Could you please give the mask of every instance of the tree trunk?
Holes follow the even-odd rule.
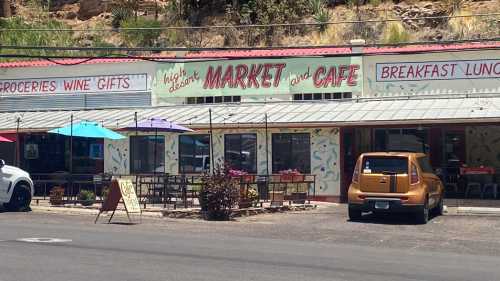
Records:
[[[4,17],[6,18],[11,16],[10,1],[11,0],[3,0],[2,3],[2,5],[0,5],[0,17]]]

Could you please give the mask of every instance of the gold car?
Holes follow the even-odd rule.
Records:
[[[391,152],[362,153],[357,161],[348,193],[348,212],[350,220],[359,220],[362,216],[362,212],[409,212],[414,213],[418,222],[425,224],[429,218],[429,214],[432,210],[438,215],[443,214],[443,198],[444,190],[442,182],[434,173],[426,155],[421,153]]]

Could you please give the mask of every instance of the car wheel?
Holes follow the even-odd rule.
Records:
[[[349,206],[348,208],[348,212],[349,220],[352,221],[357,221],[361,219],[362,218],[362,214],[361,210],[358,210]]]
[[[10,200],[6,207],[10,211],[16,211],[14,212],[23,211],[29,211],[30,207],[29,208],[31,201],[31,195],[30,188],[25,184],[18,184],[15,188],[12,195]]]
[[[423,207],[416,213],[416,217],[417,223],[421,224],[425,224],[428,222],[429,218],[429,210],[428,199],[426,199]]]
[[[435,208],[434,212],[436,216],[440,216],[444,214],[444,203],[442,198],[440,198],[440,200],[438,204]]]

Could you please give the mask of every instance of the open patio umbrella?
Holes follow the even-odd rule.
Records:
[[[92,122],[82,121],[82,122],[55,129],[49,131],[49,133],[61,134],[62,135],[74,137],[73,136],[81,137],[94,138],[102,138],[116,140],[125,138],[125,136],[119,134],[113,131],[108,129],[101,126],[97,122]]]
[[[169,121],[166,118],[154,117],[138,121],[136,116],[136,121],[123,129],[130,130],[145,132],[155,132],[154,153],[154,168],[153,173],[156,173],[156,164],[157,158],[156,160],[157,148],[157,140],[158,132],[174,132],[178,133],[187,132],[192,132],[193,130],[189,128],[185,127],[173,122]]]
[[[103,127],[98,124],[99,123],[93,122],[84,121],[74,124],[73,123],[73,116],[71,116],[71,121],[70,125],[48,131],[48,133],[60,134],[61,135],[70,136],[70,173],[73,174],[73,137],[75,136],[79,137],[94,138],[101,138],[106,139],[117,140],[126,138],[126,137],[113,131]]]
[[[0,142],[13,142],[13,141],[9,139],[2,136],[0,136]]]

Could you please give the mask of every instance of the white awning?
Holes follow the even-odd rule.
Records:
[[[294,125],[315,126],[360,126],[396,124],[463,123],[487,123],[500,121],[500,96],[490,96],[479,97],[427,98],[414,99],[328,101],[261,103],[184,105],[128,109],[105,109],[70,111],[50,111],[0,112],[0,130],[15,130],[17,125],[17,117],[21,119],[20,126],[21,131],[32,130],[45,130],[63,126],[68,124],[72,114],[75,122],[87,120],[101,123],[106,127],[114,129],[123,127],[130,124],[133,120],[136,111],[139,120],[154,117],[162,117],[180,124],[197,128],[204,128],[209,126],[209,109],[212,109],[212,122],[215,127],[250,127],[263,126],[266,112],[269,125],[275,127]]]

